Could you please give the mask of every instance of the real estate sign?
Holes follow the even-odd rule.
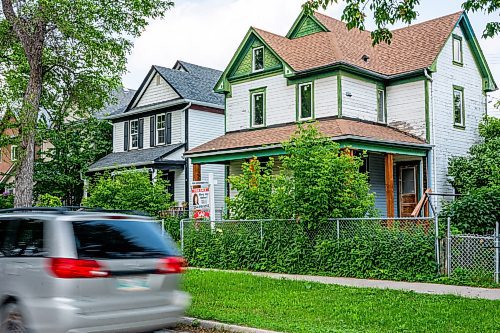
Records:
[[[202,187],[198,188],[191,188],[191,205],[193,212],[193,218],[195,219],[206,218],[210,218],[210,187]]]

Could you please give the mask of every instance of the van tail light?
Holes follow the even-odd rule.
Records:
[[[71,259],[67,258],[49,258],[48,268],[50,272],[56,277],[69,279],[76,278],[105,278],[110,276],[109,272],[103,269],[103,266],[94,260]]]
[[[183,273],[185,269],[186,265],[186,261],[181,257],[169,257],[161,259],[160,260],[160,261],[157,268],[157,273],[160,274],[174,274]]]

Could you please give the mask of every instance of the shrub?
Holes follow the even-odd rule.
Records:
[[[140,170],[130,169],[114,174],[116,175],[106,174],[98,176],[94,183],[89,188],[89,197],[84,200],[84,205],[89,207],[120,210],[133,210],[145,212],[153,216],[158,216],[159,212],[166,210],[172,205],[171,196],[167,190],[168,182],[161,179],[161,173],[159,173],[156,181],[152,182],[148,172]]]
[[[5,192],[4,193],[0,195],[0,209],[9,209],[14,207],[14,196]]]
[[[42,207],[60,207],[63,205],[62,204],[61,200],[57,197],[47,193],[38,196],[37,205],[37,206]]]

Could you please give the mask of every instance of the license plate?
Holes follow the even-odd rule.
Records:
[[[117,281],[117,289],[123,291],[143,291],[148,290],[150,289],[149,284],[148,278],[145,276],[143,277],[136,277],[118,278]]]

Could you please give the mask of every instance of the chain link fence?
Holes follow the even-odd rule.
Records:
[[[495,231],[490,235],[456,234],[452,234],[452,223],[448,217],[447,226],[447,247],[446,251],[447,257],[447,273],[449,277],[466,277],[470,279],[482,281],[489,281],[493,276],[495,283],[499,283],[500,275],[500,223],[497,221]]]
[[[237,269],[304,274],[331,274],[342,276],[373,278],[417,279],[427,276],[435,276],[437,271],[436,254],[435,220],[431,218],[370,218],[344,219],[330,219],[309,224],[299,220],[235,220],[201,221],[185,219],[180,222],[180,245],[191,266],[226,269]]]

